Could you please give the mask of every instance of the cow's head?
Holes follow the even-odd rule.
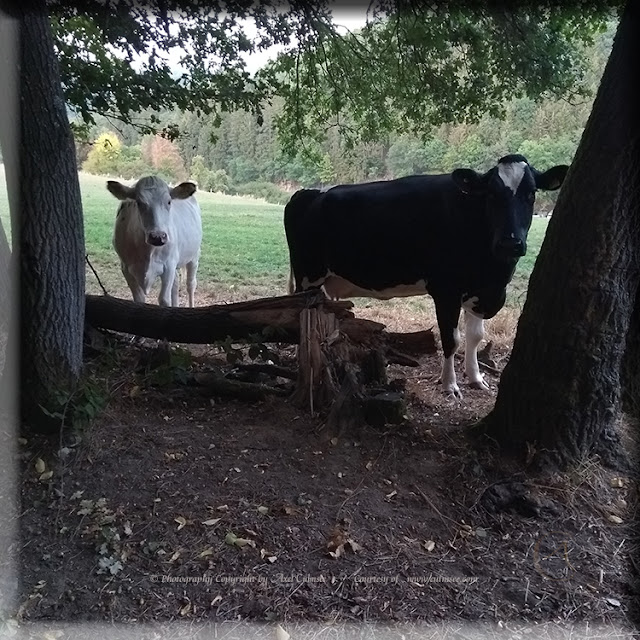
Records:
[[[195,193],[196,185],[191,182],[184,182],[171,188],[160,178],[151,176],[142,178],[132,187],[126,186],[116,181],[107,181],[107,188],[118,200],[133,200],[137,203],[141,223],[147,243],[154,246],[162,246],[171,240],[169,232],[170,228],[171,203],[172,199],[186,199]]]
[[[492,252],[498,258],[508,260],[517,259],[526,253],[526,239],[532,220],[536,189],[555,190],[561,186],[568,169],[567,165],[555,166],[542,173],[530,165],[524,156],[514,154],[502,157],[496,166],[484,174],[480,174],[471,169],[455,169],[452,174],[453,180],[463,192],[481,197],[484,202],[492,234]]]

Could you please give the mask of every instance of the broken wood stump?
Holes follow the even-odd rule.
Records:
[[[381,345],[363,345],[355,342],[341,331],[342,326],[335,316],[320,305],[316,308],[303,310],[300,314],[300,341],[298,349],[298,379],[291,401],[302,409],[310,412],[312,416],[318,413],[325,415],[328,437],[334,437],[349,432],[357,432],[364,422],[377,426],[390,422],[401,423],[406,413],[406,405],[402,393],[389,390],[386,370],[387,360]]]
[[[331,415],[330,424],[339,430],[362,420],[364,403],[376,387],[376,395],[385,392],[387,383],[386,367],[389,362],[409,366],[419,366],[414,356],[436,353],[435,339],[431,330],[403,334],[386,331],[384,324],[354,316],[352,301],[330,301],[322,291],[314,290],[291,295],[191,308],[179,307],[163,307],[106,296],[86,295],[85,322],[91,327],[186,344],[209,344],[223,341],[298,344],[298,370],[295,374],[296,384],[291,399],[296,405],[312,414]],[[251,389],[227,378],[223,381],[210,377],[205,386],[213,393],[243,397],[247,399],[261,397],[272,392],[268,389]],[[404,411],[399,403],[397,408],[385,410],[389,421]],[[263,365],[261,374],[278,375],[276,369]],[[387,397],[387,403],[400,399]]]

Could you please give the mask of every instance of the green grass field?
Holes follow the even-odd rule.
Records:
[[[202,210],[204,236],[198,278],[199,299],[225,301],[258,295],[285,294],[288,275],[288,253],[283,226],[283,207],[247,198],[200,192],[197,196]],[[106,178],[80,173],[80,181],[84,211],[86,250],[92,264],[109,293],[130,297],[111,241],[118,201],[105,189]],[[535,218],[529,236],[528,254],[519,262],[509,295],[509,305],[520,306],[527,283],[547,227],[547,219]],[[0,164],[0,217],[8,233],[8,208],[4,168]],[[87,291],[98,294],[101,290],[92,272],[87,269]],[[405,301],[416,311],[425,307],[420,297]],[[148,302],[156,302],[157,284]]]

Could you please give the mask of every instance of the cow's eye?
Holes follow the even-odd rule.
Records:
[[[172,205],[171,204],[171,199],[169,199],[168,202],[168,206]]]

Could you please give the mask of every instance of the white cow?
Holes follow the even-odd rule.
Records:
[[[162,279],[158,301],[161,306],[179,306],[179,269],[185,265],[189,306],[194,307],[194,296],[202,236],[201,210],[194,196],[196,185],[191,182],[184,182],[171,188],[159,177],[143,177],[134,186],[126,186],[116,181],[107,181],[107,189],[121,201],[116,218],[113,240],[113,245],[121,261],[121,268],[135,301],[144,303],[149,292],[158,276]]]

